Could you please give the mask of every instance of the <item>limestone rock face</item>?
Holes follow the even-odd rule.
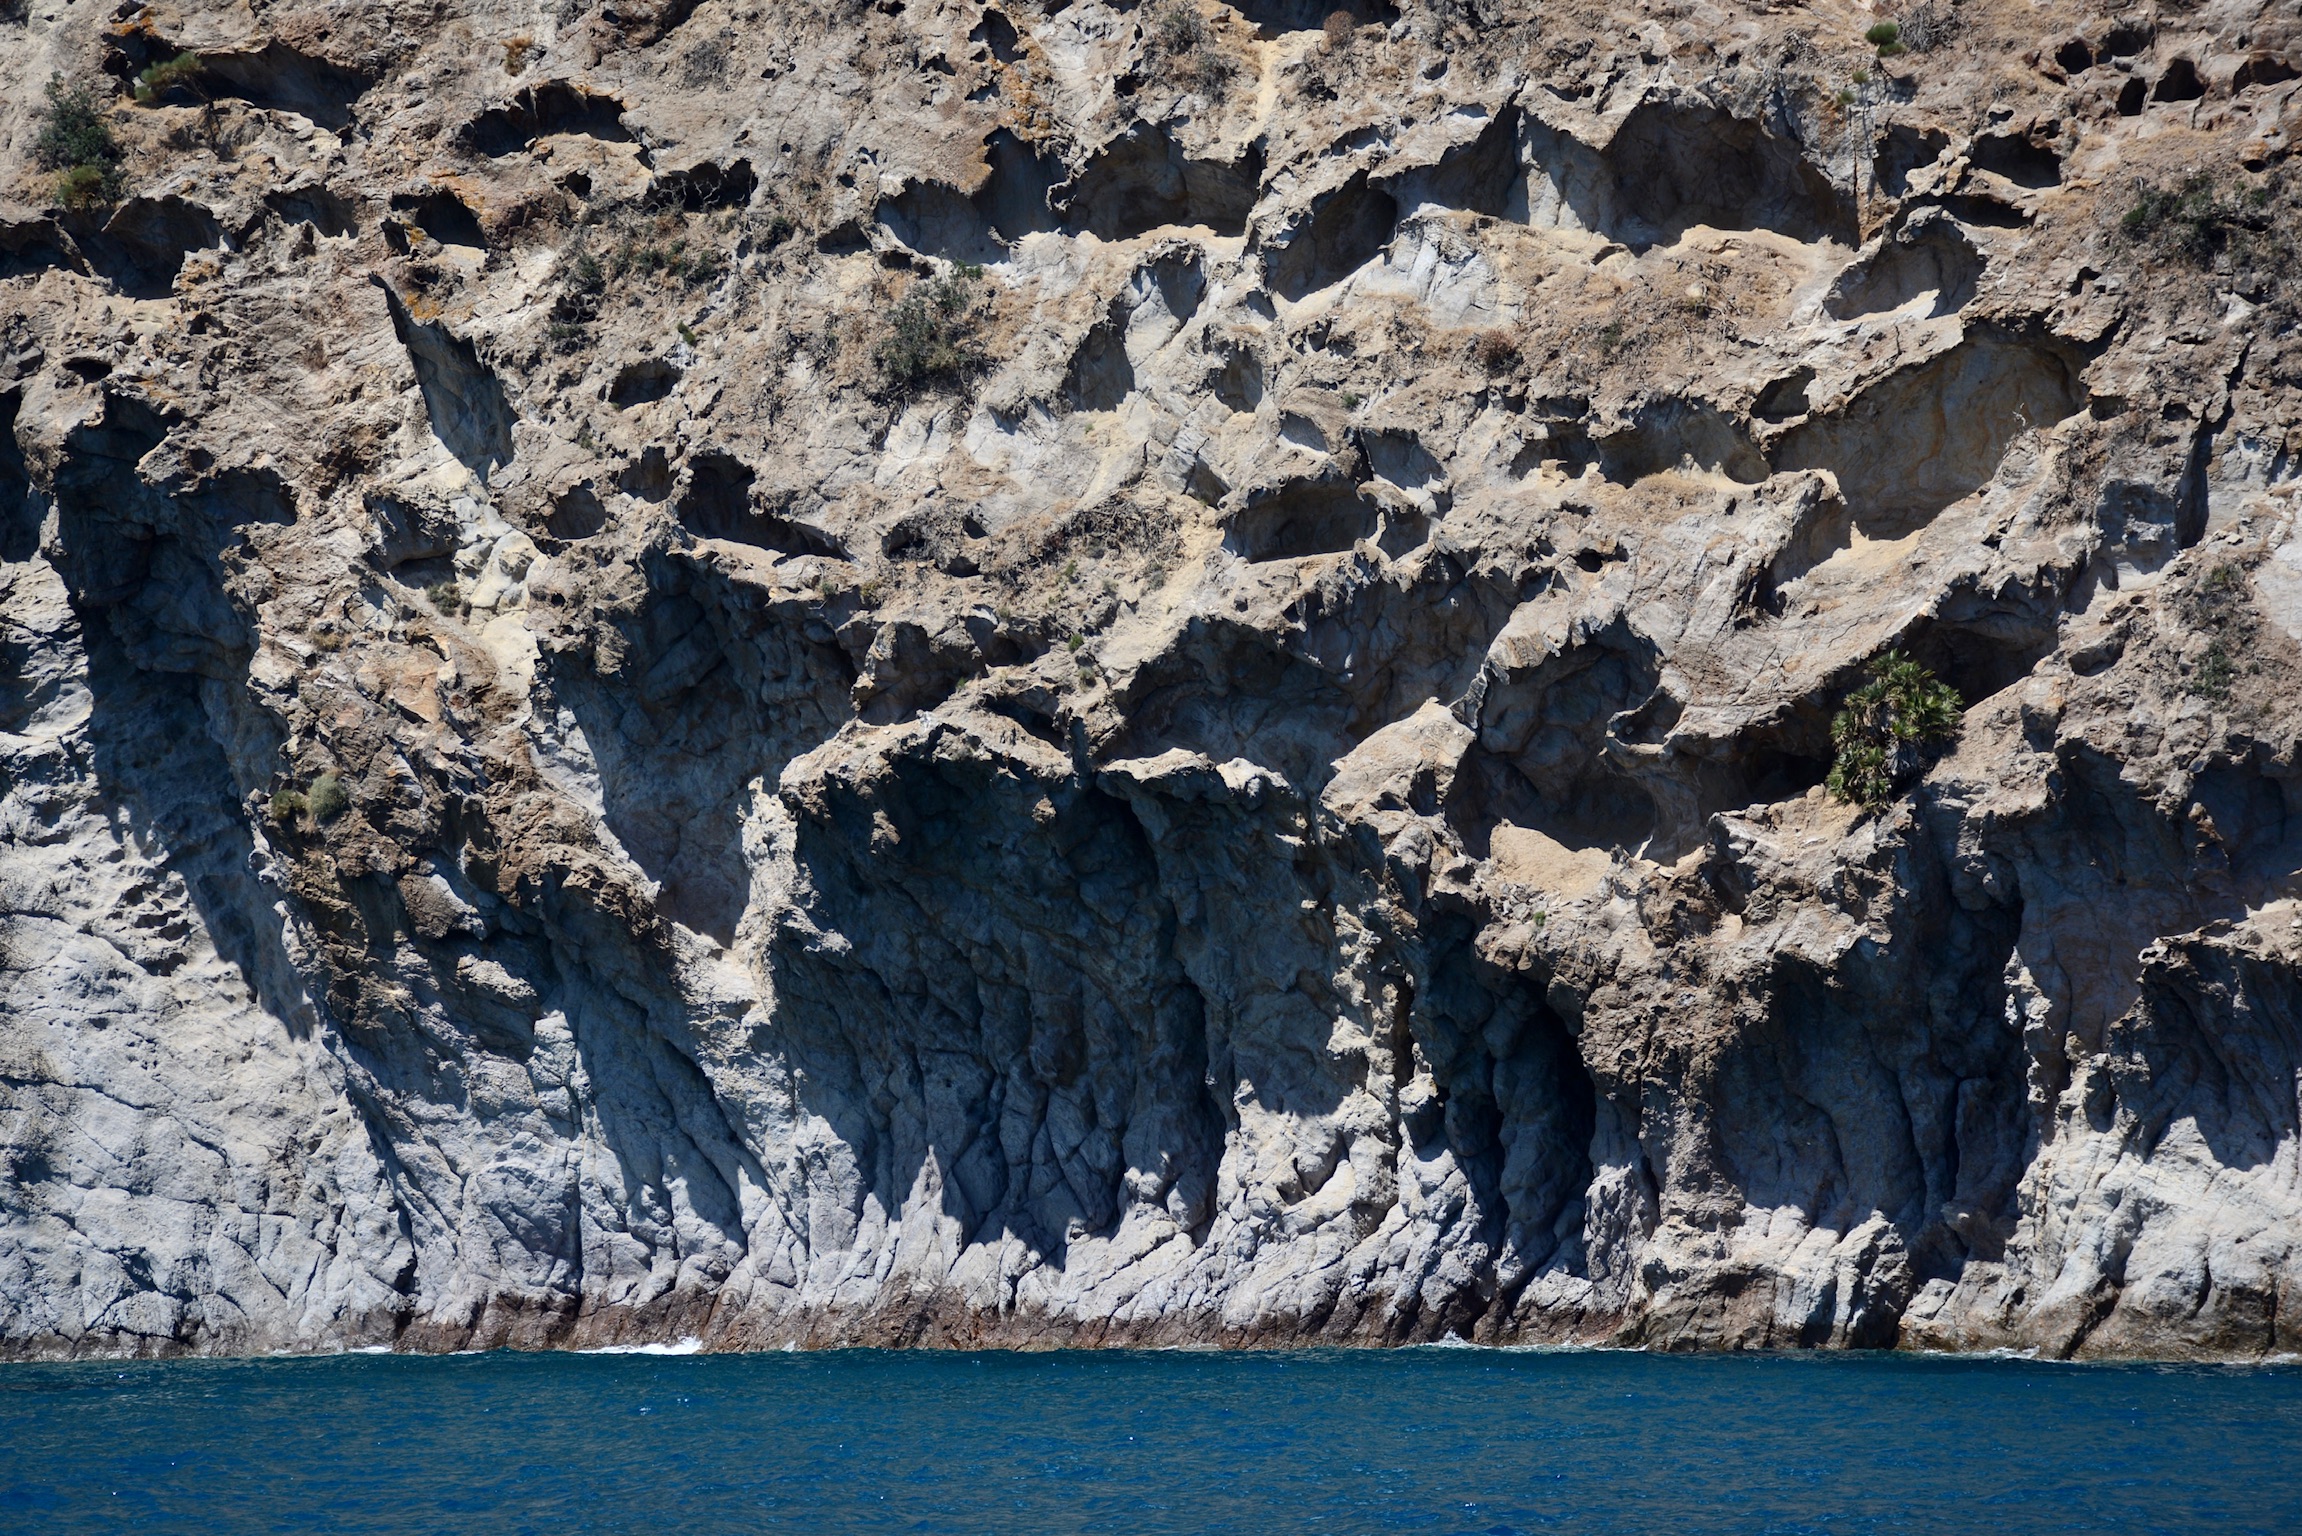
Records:
[[[609,1344],[1575,1341],[1681,1348],[1861,1346],[2247,1359],[2302,1349],[2302,167],[2302,35],[2289,4],[2242,0],[2104,14],[2070,0],[1767,7],[1154,0],[569,0],[551,7],[31,4],[0,16],[0,1350],[5,1356]],[[1915,658],[1961,696],[1955,739],[1891,755],[1896,792],[1868,809],[1830,794],[1834,715],[1884,652]],[[124,154],[116,202],[67,208],[35,150],[48,78],[93,85]],[[189,53],[192,83],[136,97],[140,72]]]

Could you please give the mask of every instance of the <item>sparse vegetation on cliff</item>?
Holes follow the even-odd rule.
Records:
[[[884,384],[893,392],[906,392],[934,384],[954,382],[980,370],[987,360],[976,337],[980,311],[975,288],[982,269],[960,263],[932,281],[915,284],[890,314],[887,332],[875,348],[874,359]]]
[[[1868,666],[1869,680],[1851,694],[1831,725],[1835,759],[1826,784],[1833,795],[1872,810],[1882,808],[1919,768],[1926,748],[1945,742],[1956,733],[1963,704],[1958,692],[1918,663],[1891,649]]]
[[[75,210],[99,206],[116,200],[124,189],[122,166],[125,155],[105,117],[101,100],[89,85],[66,85],[61,76],[52,76],[45,89],[46,103],[41,110],[32,152],[37,167],[57,173],[54,191],[58,203]]]
[[[1217,101],[1223,96],[1237,67],[1218,47],[1201,14],[1186,0],[1172,0],[1152,12],[1145,27],[1149,54],[1172,85]]]
[[[2208,264],[2232,244],[2268,227],[2266,188],[2225,193],[2212,176],[2200,171],[2172,188],[2142,184],[2120,222],[2120,232],[2133,242],[2154,244],[2200,264]]]
[[[136,101],[148,105],[160,103],[179,92],[189,94],[203,101],[208,99],[200,84],[202,65],[196,54],[183,52],[150,66],[137,75],[133,90]]]
[[[310,813],[315,821],[323,823],[332,821],[350,808],[351,800],[338,775],[333,770],[320,772],[313,780],[305,798]]]

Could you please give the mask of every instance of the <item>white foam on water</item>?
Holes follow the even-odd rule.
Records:
[[[613,1345],[579,1350],[574,1353],[590,1355],[626,1355],[681,1356],[697,1354],[702,1348],[700,1338],[690,1336],[667,1342],[654,1342],[630,1345]]]

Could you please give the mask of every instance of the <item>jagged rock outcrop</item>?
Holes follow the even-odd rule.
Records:
[[[2250,1359],[2302,1349],[2302,325],[2288,272],[2301,222],[2302,30],[2283,5],[1803,7],[1128,5],[1088,0],[273,10],[199,5],[0,14],[6,78],[96,81],[125,154],[115,203],[66,207],[33,157],[40,93],[9,91],[0,124],[0,1355],[604,1344],[1585,1341],[1673,1347],[1880,1346]],[[1957,688],[1961,728],[1876,809],[1830,795],[1833,714],[1888,650]],[[189,53],[196,85],[131,95],[139,71]]]

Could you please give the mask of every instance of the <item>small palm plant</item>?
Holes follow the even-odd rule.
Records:
[[[1831,724],[1836,757],[1826,783],[1833,795],[1875,811],[1884,807],[1922,765],[1928,749],[1947,741],[1957,733],[1963,702],[1958,692],[1917,662],[1891,649],[1868,665],[1868,680],[1850,696]]]

